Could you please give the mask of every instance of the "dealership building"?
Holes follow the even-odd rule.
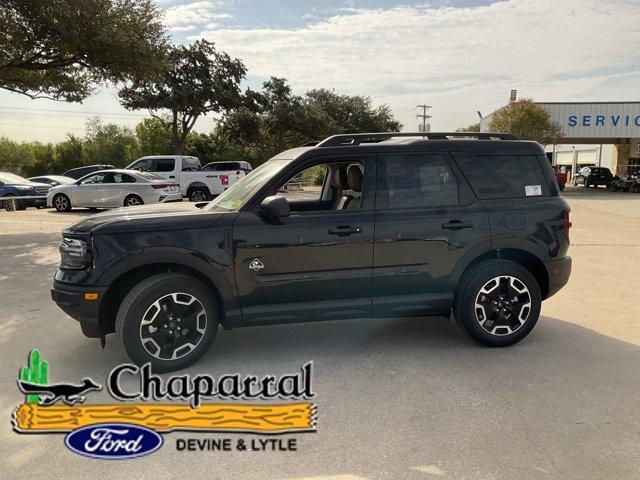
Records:
[[[562,127],[563,135],[562,144],[545,146],[553,164],[570,173],[575,172],[583,166],[601,166],[610,168],[614,174],[623,175],[640,171],[640,102],[587,102],[583,103],[565,102],[537,102],[550,112],[552,120]],[[481,119],[480,130],[486,132],[490,123],[492,114]]]

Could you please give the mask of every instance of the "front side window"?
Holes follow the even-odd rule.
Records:
[[[286,197],[289,203],[300,201],[320,201],[322,191],[322,187],[327,170],[326,165],[318,165],[306,169],[298,173],[279,189],[276,195]]]
[[[379,176],[387,188],[381,188],[379,194],[386,198],[382,199],[381,205],[386,205],[390,208],[436,207],[457,205],[459,197],[457,180],[444,157],[440,155],[421,154],[413,155],[407,154],[403,155],[388,155],[383,159]]]
[[[153,160],[151,159],[141,159],[133,164],[130,168],[134,170],[137,170],[143,172],[151,171],[152,167]]]

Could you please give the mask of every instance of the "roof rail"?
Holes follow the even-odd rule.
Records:
[[[480,140],[520,140],[513,135],[504,133],[476,132],[381,132],[379,133],[368,133],[346,134],[333,135],[318,143],[316,147],[332,147],[336,146],[359,145],[362,143],[377,143],[391,138],[404,137],[419,137],[429,140],[447,140],[450,138],[474,138]]]

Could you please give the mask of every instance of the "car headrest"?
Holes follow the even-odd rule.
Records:
[[[355,192],[362,192],[363,177],[363,173],[359,165],[349,165],[347,172],[348,181],[349,189]]]
[[[336,168],[333,173],[331,183],[333,187],[338,187],[344,190],[349,189],[349,186],[347,174],[347,170],[343,167],[339,168]]]

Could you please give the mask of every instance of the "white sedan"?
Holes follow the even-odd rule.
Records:
[[[129,170],[120,170],[114,169],[94,172],[81,178],[70,185],[61,185],[51,188],[47,196],[47,205],[53,207],[62,212],[69,211],[75,207],[81,207],[93,209],[110,208],[177,201],[182,201],[182,196],[178,185],[152,173]]]

